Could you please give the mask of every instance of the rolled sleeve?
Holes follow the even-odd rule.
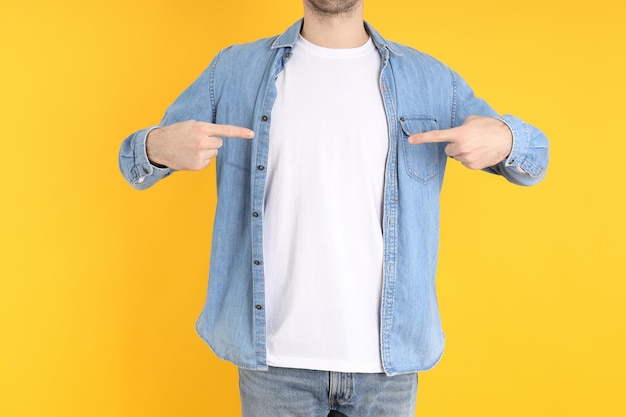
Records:
[[[511,115],[505,115],[498,118],[507,125],[511,131],[513,136],[513,146],[510,154],[506,159],[496,166],[491,168],[494,172],[502,175],[515,184],[524,185],[532,185],[538,183],[545,177],[549,159],[549,145],[546,136],[538,129]]]
[[[146,150],[146,140],[148,133],[161,126],[152,126],[152,127],[138,131],[133,134],[124,140],[120,149],[119,160],[120,171],[128,183],[136,189],[146,189],[150,187],[160,180],[170,175],[174,171],[166,167],[162,168],[154,165],[149,161]]]

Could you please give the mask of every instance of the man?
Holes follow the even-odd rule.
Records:
[[[199,334],[219,356],[239,366],[243,416],[413,416],[418,372],[434,367],[443,352],[443,339],[435,291],[439,219],[439,195],[448,156],[471,168],[497,173],[516,184],[532,185],[544,177],[548,159],[548,143],[542,132],[512,116],[499,117],[485,102],[477,98],[458,75],[439,62],[408,47],[389,42],[363,21],[363,0],[304,0],[304,18],[280,36],[222,50],[209,67],[168,109],[160,126],[137,131],[122,143],[119,166],[127,180],[138,189],[147,188],[176,170],[201,170],[216,158],[218,195],[207,301],[196,326]]]

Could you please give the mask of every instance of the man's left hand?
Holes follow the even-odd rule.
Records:
[[[508,157],[512,149],[513,139],[512,133],[508,126],[499,119],[481,116],[469,116],[461,126],[443,130],[435,130],[410,136],[408,140],[410,144],[415,144],[442,142],[449,142],[445,149],[446,154],[452,158],[459,161],[468,168],[479,170],[496,165]]]

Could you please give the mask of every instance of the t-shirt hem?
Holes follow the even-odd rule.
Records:
[[[335,372],[356,373],[385,373],[381,363],[376,364],[359,362],[333,361],[305,358],[288,358],[282,357],[278,358],[268,355],[267,360],[267,364],[271,367],[314,370]]]

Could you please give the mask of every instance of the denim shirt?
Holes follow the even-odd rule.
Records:
[[[438,61],[411,48],[387,41],[366,23],[366,27],[381,56],[380,87],[388,124],[389,146],[385,174],[383,212],[384,255],[382,297],[380,309],[380,351],[385,374],[392,375],[427,370],[438,362],[443,352],[444,341],[437,301],[435,282],[439,233],[439,198],[446,164],[445,143],[409,144],[407,138],[416,133],[459,126],[470,114],[497,117],[510,127],[514,139],[512,151],[504,161],[485,170],[501,175],[514,184],[533,185],[544,177],[548,161],[548,141],[539,130],[512,116],[500,116],[484,101],[475,97],[468,85],[454,72]],[[168,108],[160,126],[191,119],[200,121],[246,127],[256,131],[254,140],[231,138],[225,140],[216,161],[218,203],[214,225],[207,300],[196,325],[198,333],[219,357],[247,369],[266,370],[266,327],[264,286],[263,217],[271,113],[276,94],[275,79],[288,62],[302,26],[302,19],[280,36],[223,49],[194,83]],[[146,157],[145,136],[156,126],[135,132],[122,143],[119,160],[120,168],[127,181],[137,189],[146,189],[173,172],[169,169],[153,166]]]

